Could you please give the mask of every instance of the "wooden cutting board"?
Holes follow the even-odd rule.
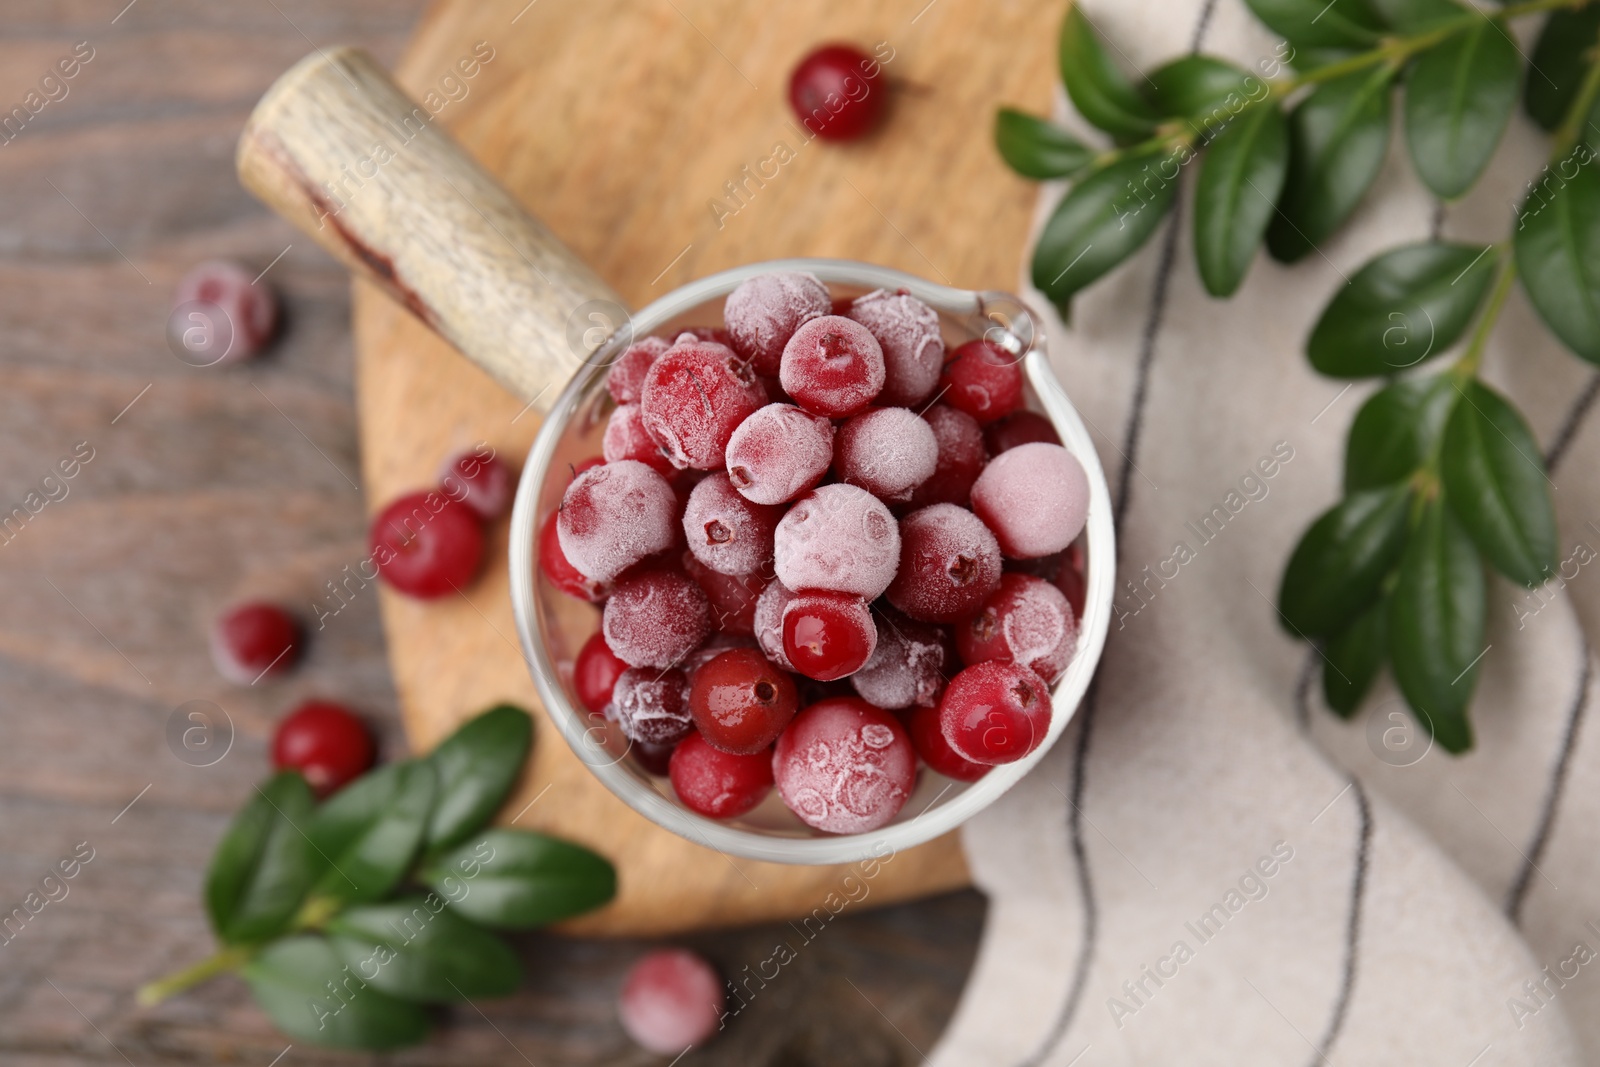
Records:
[[[1010,289],[1018,279],[1036,188],[1005,171],[990,143],[994,107],[1004,101],[1042,112],[1049,102],[1061,5],[1009,0],[820,0],[802,5],[749,4],[738,0],[440,0],[426,14],[396,77],[482,162],[635,308],[704,274],[748,262],[790,256],[837,256],[881,263],[960,287]],[[722,856],[657,828],[610,795],[570,751],[540,710],[532,766],[502,818],[589,845],[618,865],[619,897],[607,908],[568,924],[575,934],[649,934],[808,914],[841,885],[845,868],[779,866]],[[434,480],[442,456],[484,440],[516,464],[532,445],[539,419],[378,291],[357,283],[355,322],[363,468],[371,508]],[[515,638],[506,567],[507,523],[492,529],[489,567],[463,599],[424,603],[380,592],[394,678],[412,745],[426,751],[466,717],[499,700],[540,708]],[[889,119],[873,137],[843,146],[805,139],[786,105],[787,74],[807,50],[828,40],[852,41],[884,58],[891,96]],[[954,834],[895,856],[870,883],[870,902],[884,903],[964,886],[970,880]]]

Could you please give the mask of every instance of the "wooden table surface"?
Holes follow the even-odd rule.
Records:
[[[305,665],[284,681],[241,690],[216,677],[205,650],[206,625],[223,604],[257,594],[308,606],[328,579],[365,553],[345,273],[250,199],[233,180],[233,143],[250,106],[275,76],[316,44],[359,43],[392,63],[420,13],[419,0],[133,0],[9,0],[0,29],[0,116],[23,104],[52,65],[86,40],[94,57],[0,148],[0,516],[55,496],[0,544],[0,913],[21,905],[50,867],[86,842],[94,856],[70,886],[0,947],[0,1062],[16,1067],[76,1064],[272,1064],[288,1045],[254,1008],[241,982],[225,978],[150,1011],[135,1007],[135,986],[212,950],[198,898],[205,863],[228,818],[266,769],[266,743],[276,717],[306,694],[343,699],[369,714],[391,755],[402,747],[374,598],[356,600],[313,637]],[[970,892],[874,911],[843,914],[770,984],[720,1038],[682,1064],[916,1064],[950,1014],[971,962],[983,916],[982,898]],[[430,1045],[387,1057],[331,1056],[295,1046],[277,1064],[649,1064],[614,1024],[613,994],[639,942],[522,938],[530,978],[515,997],[452,1010]],[[286,298],[288,332],[271,356],[249,367],[192,369],[169,353],[163,334],[173,283],[195,261],[223,254],[262,270]],[[219,704],[234,727],[231,748],[209,768],[183,764],[166,745],[168,716],[193,699]],[[767,958],[789,927],[781,924],[683,938],[732,973]],[[94,457],[65,485],[42,481],[75,449]]]

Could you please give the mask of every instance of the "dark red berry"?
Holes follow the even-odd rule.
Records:
[[[952,749],[941,731],[939,709],[935,707],[919,707],[912,710],[907,717],[907,726],[915,752],[931,770],[956,781],[972,782],[982,777],[991,769],[991,765],[976,763],[966,759]]]
[[[630,668],[618,677],[613,692],[611,713],[628,739],[658,746],[676,744],[694,728],[688,705],[688,680],[682,671]]]
[[[236,605],[218,618],[212,631],[210,644],[213,661],[220,673],[231,681],[248,685],[265,678],[283,674],[296,663],[300,652],[301,630],[295,619],[279,606],[265,601]]]
[[[760,574],[728,575],[713,571],[686,552],[684,559],[685,570],[700,586],[705,593],[710,605],[712,625],[721,633],[736,635],[753,635],[755,614],[760,595],[771,579]]]
[[[937,503],[967,505],[971,488],[981,473],[987,460],[983,434],[976,420],[965,412],[937,403],[921,415],[933,429],[938,450],[934,473],[913,492],[910,503],[915,508]]]
[[[1065,670],[1076,649],[1078,632],[1075,615],[1063,591],[1043,579],[1017,573],[1003,574],[999,589],[986,600],[979,611],[956,626],[955,641],[963,661],[969,665],[992,660],[1014,662],[1032,668],[1047,684],[1053,683]]]
[[[397,591],[418,598],[437,598],[455,593],[470,583],[477,573],[485,550],[482,523],[476,512],[436,491],[413,493],[395,500],[374,519],[370,534],[372,557],[382,578]]]
[[[373,765],[375,754],[374,742],[364,723],[345,707],[329,701],[308,700],[279,723],[273,739],[272,756],[274,766],[279,769],[298,769],[318,795],[325,796],[339,789],[365,772]]]
[[[663,1056],[681,1056],[689,1047],[701,1044],[716,1032],[722,1020],[725,1002],[722,981],[704,959],[684,949],[661,949],[643,956],[627,973],[618,1002],[618,1013],[622,1026],[631,1039],[647,1051]]]
[[[441,476],[441,489],[452,499],[465,504],[485,520],[492,520],[504,515],[511,503],[515,488],[511,469],[491,452],[486,455],[479,451],[460,454],[447,463]]]
[[[1023,404],[1023,375],[1018,359],[992,343],[980,339],[967,342],[956,349],[946,361],[940,383],[942,401],[970,415],[980,423],[989,423],[1017,411]]]
[[[930,622],[954,622],[976,612],[988,596],[998,588],[1002,571],[1000,548],[991,532],[974,513],[951,504],[935,504],[911,513],[900,522],[901,548],[898,570],[886,593],[891,603],[911,617]]]
[[[774,666],[757,649],[739,648],[722,653],[694,672],[690,694],[690,709],[701,736],[714,747],[727,752],[748,755],[768,749],[798,710],[798,696],[794,683],[784,671]]]
[[[984,438],[990,454],[996,455],[1023,444],[1032,443],[1060,444],[1060,438],[1052,422],[1042,414],[1023,409],[988,425],[984,430]]]
[[[647,773],[655,777],[668,777],[671,758],[678,744],[654,744],[646,742],[634,741],[629,746],[628,753],[637,765]]]
[[[755,752],[742,754],[722,750],[713,746],[700,734],[690,734],[675,749],[670,760],[669,773],[674,790],[684,805],[694,812],[715,819],[729,819],[745,813],[757,806],[773,786],[773,767],[770,746],[765,746]]]
[[[877,60],[851,45],[831,44],[812,51],[796,67],[790,79],[789,101],[797,116],[811,133],[828,140],[844,141],[862,137],[876,125],[884,109],[885,97],[881,66]]]
[[[201,323],[188,321],[177,324],[184,337],[185,346],[198,362],[206,359],[218,363],[229,363],[252,357],[264,348],[276,332],[279,320],[278,300],[266,283],[253,282],[254,273],[235,263],[219,260],[200,263],[180,280],[173,299],[174,309],[193,303],[208,305],[220,312],[227,322],[209,322],[210,329],[200,345],[190,344],[190,338],[199,338],[200,334],[190,332]]]
[[[782,629],[785,656],[799,673],[820,681],[831,681],[851,675],[868,661],[876,645],[877,634],[867,599],[852,594],[818,591],[798,593],[784,609]]]
[[[1015,663],[992,661],[969,666],[954,678],[947,689],[939,709],[941,732],[955,753],[972,762],[988,764],[1012,763],[1034,751],[1043,741],[1049,730],[1052,712],[1048,688],[1032,670]]]
[[[557,512],[552,512],[545,519],[541,527],[539,542],[539,563],[541,571],[554,587],[566,594],[594,603],[602,601],[610,594],[610,584],[590,580],[568,561],[560,546],[557,525]]]
[[[1066,596],[1076,619],[1082,621],[1086,597],[1086,581],[1083,552],[1080,546],[1075,542],[1065,550],[1056,580],[1056,584]]]
[[[573,673],[573,685],[580,703],[591,712],[602,712],[611,699],[617,678],[628,668],[627,664],[614,654],[606,644],[602,633],[596,632],[584,644],[574,660]]]
[[[773,768],[777,788],[786,805],[807,825],[832,833],[858,833],[876,829],[890,822],[901,810],[915,785],[917,759],[906,731],[896,717],[852,696],[824,700],[801,711],[781,736],[774,749]]]
[[[784,348],[780,369],[780,381],[785,392],[807,411],[832,418],[846,417],[864,410],[881,391],[886,381],[886,369],[881,346],[866,327],[848,318],[826,315],[808,321],[797,329]]]

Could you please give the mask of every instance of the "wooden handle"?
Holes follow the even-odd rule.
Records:
[[[282,76],[259,102],[241,137],[236,164],[244,186],[358,273],[378,283],[420,319],[516,394],[544,412],[596,344],[590,324],[605,321],[618,328],[625,311],[619,297],[440,129],[428,111],[407,97],[370,55],[354,48],[314,52]],[[594,300],[606,303],[576,315],[581,306]],[[582,328],[569,331],[568,321],[582,321]]]

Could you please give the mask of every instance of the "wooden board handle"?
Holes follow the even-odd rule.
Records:
[[[257,105],[241,137],[236,164],[244,186],[359,274],[378,283],[420,319],[512,391],[544,412],[595,345],[593,323],[606,321],[615,329],[626,312],[618,296],[439,128],[428,111],[410,99],[368,54],[349,47],[314,52],[282,76]]]

